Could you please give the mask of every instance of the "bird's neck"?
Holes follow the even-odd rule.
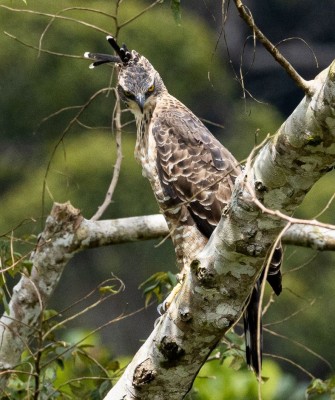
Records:
[[[137,138],[135,148],[135,157],[141,162],[142,166],[146,161],[148,151],[149,141],[149,127],[155,106],[154,105],[145,107],[143,113],[139,112],[134,113],[136,121],[137,131]]]

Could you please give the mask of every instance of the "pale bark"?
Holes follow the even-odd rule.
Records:
[[[20,363],[21,353],[29,348],[29,342],[41,323],[42,313],[58,282],[66,265],[77,252],[85,249],[133,241],[145,240],[148,236],[152,239],[162,237],[166,232],[166,221],[159,215],[149,217],[144,216],[110,221],[94,221],[84,219],[79,210],[72,207],[70,203],[60,204],[56,203],[46,221],[45,228],[38,241],[36,249],[31,256],[33,267],[30,275],[23,275],[19,282],[14,288],[8,311],[4,313],[0,321],[0,390],[4,388],[11,370]]]
[[[287,222],[275,215],[261,211],[254,200],[261,202],[266,207],[290,215],[302,201],[312,185],[335,164],[335,62],[312,81],[308,83],[310,95],[306,95],[293,113],[280,128],[274,137],[267,142],[251,162],[245,173],[237,179],[231,202],[208,244],[191,264],[190,273],[185,276],[181,288],[167,311],[160,319],[150,336],[135,356],[120,379],[105,398],[109,400],[141,399],[172,400],[182,399],[189,390],[198,371],[220,338],[238,321],[272,244]]]

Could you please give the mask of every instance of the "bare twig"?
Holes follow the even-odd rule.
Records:
[[[22,9],[18,9],[10,7],[4,5],[0,5],[0,8],[3,8],[13,12],[25,13],[42,16],[52,18],[56,18],[58,19],[77,23],[89,28],[105,34],[106,35],[110,34],[110,32],[100,28],[99,27],[89,23],[73,18],[60,15],[53,14],[35,11],[34,10]]]
[[[272,259],[276,250],[280,244],[283,236],[290,226],[289,222],[282,230],[276,239],[274,243],[268,256],[266,265],[264,271],[264,276],[267,277],[270,267]],[[266,283],[266,279],[263,279],[260,292],[259,304],[257,316],[257,342],[260,343],[261,341],[261,331],[262,307]],[[259,400],[261,400],[261,379],[258,379],[258,394]],[[258,352],[257,356],[259,365],[261,365],[261,348],[262,347],[258,346]]]
[[[282,44],[292,40],[297,40],[302,42],[310,51],[314,59],[316,66],[316,68],[319,68],[319,65],[318,60],[314,51],[308,43],[303,39],[299,37],[291,37],[283,39],[276,44],[275,47],[279,47]]]
[[[86,296],[79,301],[86,299],[92,294],[98,291],[102,286],[107,285],[108,282],[114,282],[114,281],[118,282],[119,286],[118,288],[104,296],[99,298],[97,301],[87,306],[78,312],[53,325],[50,329],[43,334],[42,339],[43,341],[47,339],[51,332],[55,331],[58,327],[63,325],[71,321],[88,312],[96,307],[111,297],[124,291],[125,287],[124,283],[117,277],[114,277],[110,279],[103,282]]]
[[[312,95],[312,87],[310,83],[302,78],[285,57],[280,53],[278,49],[262,32],[255,23],[252,14],[246,5],[245,6],[241,0],[234,0],[237,9],[241,17],[252,30],[254,34],[258,40],[264,47],[273,57],[285,70],[288,74],[294,81],[297,85],[300,88],[304,91],[306,95]]]
[[[42,198],[42,213],[44,213],[45,194],[47,187],[47,179],[50,169],[52,161],[55,155],[58,148],[63,142],[65,137],[70,129],[73,125],[87,108],[98,96],[112,89],[108,88],[102,88],[89,98],[88,101],[81,106],[76,114],[70,121],[66,127],[63,131],[60,138],[54,147],[48,162],[46,170],[43,181]]]
[[[113,19],[116,24],[116,18],[115,16],[100,10],[90,8],[82,7],[69,7],[64,9],[63,9],[58,12],[53,16],[51,18],[41,35],[40,37],[39,44],[39,48],[41,51],[42,47],[42,42],[45,35],[53,23],[57,18],[57,17],[63,13],[70,11],[74,11],[78,10],[83,11],[87,11],[92,13],[96,13]]]
[[[289,315],[286,317],[276,321],[264,324],[264,327],[266,327],[281,324],[289,320],[299,314],[303,312],[307,309],[311,307],[315,303],[316,299],[315,298],[307,302],[307,305],[293,312]]]
[[[118,95],[117,90],[113,89],[116,97],[114,112],[115,136],[117,152],[117,158],[114,166],[114,170],[112,179],[109,187],[104,201],[97,211],[91,219],[96,220],[100,219],[102,215],[106,210],[111,203],[116,186],[118,181],[121,168],[121,165],[123,157],[122,153],[121,126],[121,111],[120,100]]]
[[[122,24],[118,25],[119,30],[130,23],[142,16],[143,14],[147,12],[152,8],[156,6],[158,4],[163,2],[161,0],[157,0],[152,3],[152,4],[145,8],[140,12],[134,16],[130,18],[124,22]]]
[[[329,200],[326,205],[314,218],[315,219],[319,217],[329,208],[335,197],[335,191]]]
[[[300,347],[307,352],[311,354],[320,360],[333,372],[333,368],[330,362],[322,356],[311,349],[307,346],[301,343],[296,341],[285,335],[280,334],[274,331],[267,328],[264,328],[265,331],[274,336],[285,340],[290,342],[299,347]]]
[[[16,41],[29,48],[31,48],[40,52],[58,56],[71,58],[75,58],[80,59],[85,57],[82,56],[74,55],[56,52],[48,50],[42,49],[33,45],[29,44],[13,35],[5,31],[4,30],[4,34]],[[1,4],[0,7],[2,7]]]
[[[311,379],[315,379],[315,376],[307,370],[300,365],[289,359],[285,357],[273,354],[265,353],[264,352],[264,356],[270,357],[276,359],[282,360],[294,366],[303,372]]]

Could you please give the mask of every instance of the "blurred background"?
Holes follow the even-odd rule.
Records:
[[[111,179],[116,158],[115,137],[111,129],[114,94],[97,96],[79,117],[79,122],[69,125],[82,106],[101,88],[108,87],[112,78],[112,69],[107,66],[91,71],[82,56],[85,51],[111,52],[104,33],[73,21],[77,19],[94,25],[111,34],[116,34],[116,18],[84,8],[80,0],[27,0],[27,4],[20,0],[3,0],[0,9],[0,141],[1,145],[0,166],[0,244],[4,249],[12,236],[16,251],[26,253],[34,246],[23,242],[32,235],[40,233],[53,201],[62,202],[69,200],[89,219],[103,201]],[[230,3],[226,16],[222,15],[222,1],[197,0],[183,2],[180,26],[175,20],[168,1],[157,4],[138,18],[131,19],[154,2],[140,0],[123,0],[118,11],[119,39],[146,56],[160,73],[170,93],[182,101],[198,116],[208,122],[207,126],[239,160],[245,159],[255,145],[269,133],[273,134],[300,101],[304,95],[258,43],[254,46],[251,34]],[[294,364],[299,364],[315,376],[324,379],[332,374],[335,363],[335,290],[334,255],[329,252],[321,253],[306,249],[285,248],[283,293],[270,307],[265,317],[265,326],[276,334],[265,333],[264,348],[277,367],[297,386],[311,379]],[[91,330],[122,314],[126,315],[144,307],[144,297],[139,285],[157,271],[177,272],[171,242],[147,241],[91,250],[77,255],[67,267],[50,305],[58,310],[66,308],[113,274],[124,281],[126,291],[67,326]],[[332,0],[323,0],[322,7],[311,0],[272,1],[248,3],[257,24],[282,52],[305,79],[311,79],[328,66],[335,56],[334,16],[335,4]],[[103,219],[158,213],[158,209],[149,186],[133,156],[136,131],[134,122],[125,126],[122,136],[123,159],[120,178],[111,204]],[[114,356],[128,356],[134,353],[151,331],[158,315],[154,305],[101,330],[101,341],[112,348]],[[334,173],[330,173],[319,182],[296,213],[297,217],[312,218],[334,224],[334,204],[327,204],[334,192]],[[84,6],[115,16],[116,1],[88,1]],[[39,45],[43,50],[77,56],[73,57],[58,56],[38,50]],[[53,20],[42,13],[59,15],[66,18]],[[240,81],[240,71],[244,77],[244,91]],[[131,116],[124,114],[124,121],[131,121]],[[271,354],[291,360],[274,359]]]

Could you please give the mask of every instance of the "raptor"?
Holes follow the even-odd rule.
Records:
[[[104,63],[116,63],[118,68],[118,81],[117,85],[119,96],[134,115],[136,120],[137,134],[135,154],[142,166],[143,175],[148,178],[159,206],[167,221],[174,246],[178,265],[182,269],[188,268],[198,252],[205,246],[219,221],[223,210],[229,203],[236,178],[241,172],[240,165],[232,155],[210,132],[199,119],[181,102],[169,94],[159,74],[147,59],[134,50],[129,51],[125,45],[119,46],[113,36],[107,36],[108,41],[115,51],[116,55],[86,52],[85,57],[94,61],[89,67],[93,68]],[[244,325],[246,341],[246,355],[247,363],[258,375],[261,369],[260,360],[261,344],[257,337],[259,297],[259,288],[263,275],[258,281],[248,301],[244,314]],[[278,247],[272,261],[267,279],[277,295],[281,292],[281,250]]]

